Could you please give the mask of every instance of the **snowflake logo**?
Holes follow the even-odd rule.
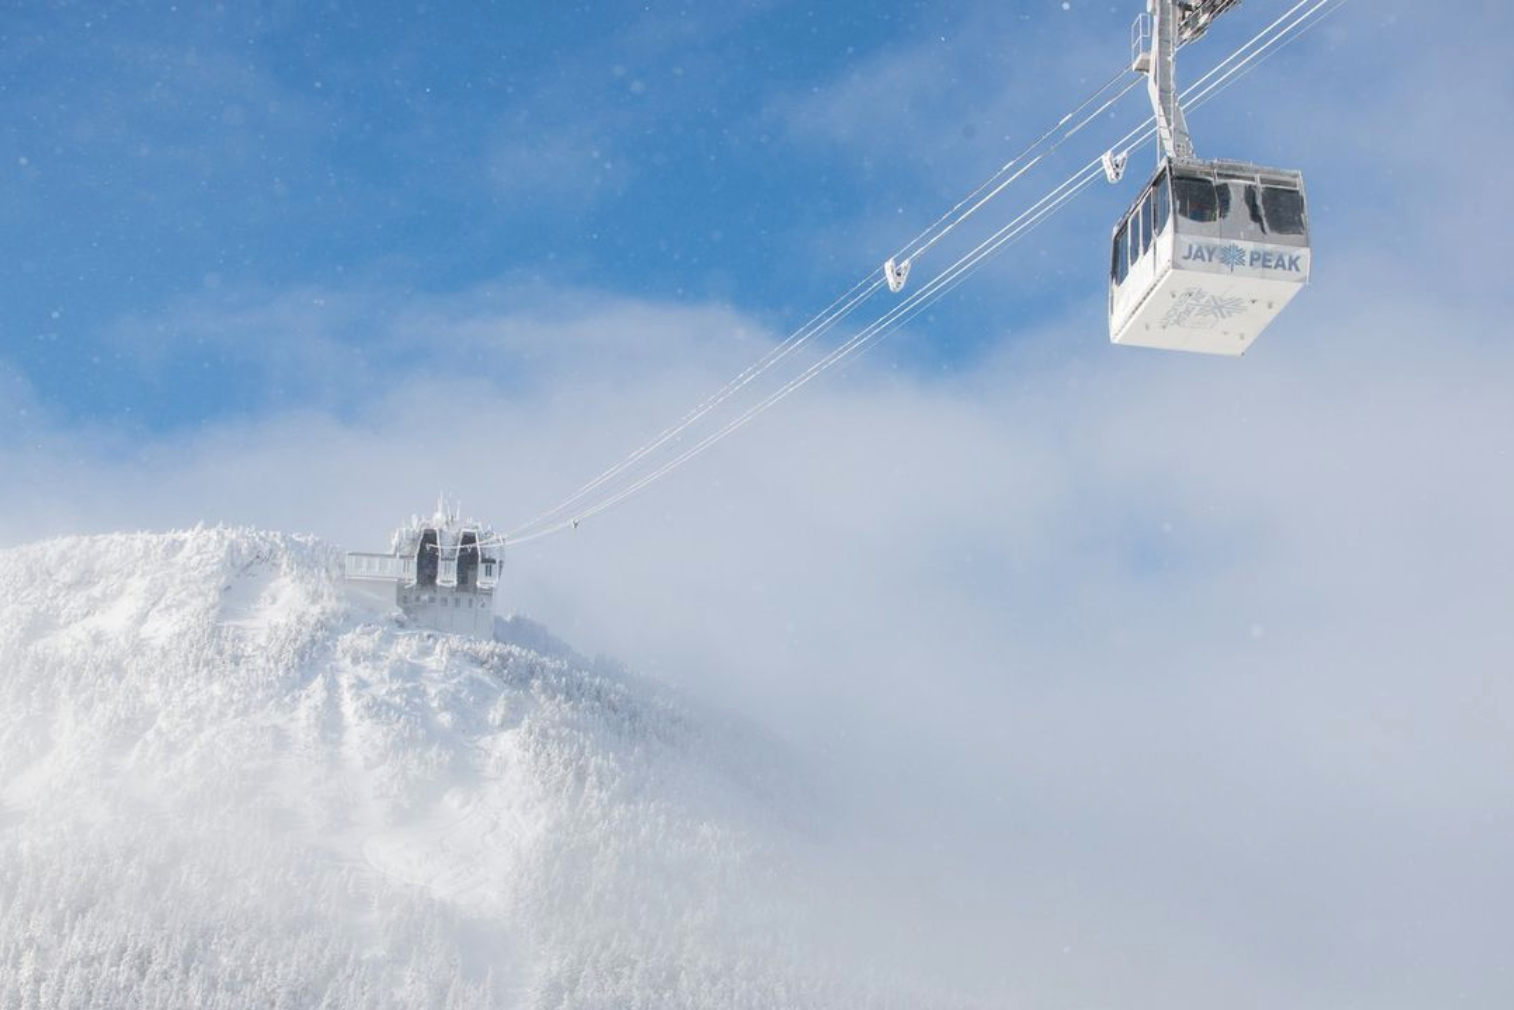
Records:
[[[1247,258],[1246,251],[1237,245],[1232,244],[1219,250],[1216,258],[1233,272],[1236,267],[1245,265]]]
[[[1223,320],[1242,314],[1246,311],[1246,299],[1238,297],[1207,296],[1195,300],[1195,315],[1203,317],[1210,317]]]
[[[1196,330],[1212,330],[1221,322],[1245,314],[1249,308],[1249,301],[1243,297],[1225,297],[1208,293],[1201,288],[1196,287],[1184,290],[1174,298],[1174,302],[1159,324],[1164,328],[1173,326]]]

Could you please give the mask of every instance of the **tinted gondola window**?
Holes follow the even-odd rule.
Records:
[[[1299,191],[1275,187],[1265,187],[1262,194],[1262,202],[1267,222],[1272,231],[1282,234],[1300,235],[1305,233],[1305,204],[1303,194]]]
[[[1127,257],[1126,253],[1127,235],[1127,227],[1122,225],[1114,240],[1112,251],[1112,276],[1116,285],[1122,283],[1127,274]]]
[[[1221,214],[1215,186],[1209,180],[1189,177],[1175,177],[1173,181],[1175,203],[1178,215],[1188,220],[1203,223],[1211,223],[1219,220]]]
[[[1142,205],[1143,230],[1142,235],[1142,250],[1143,254],[1149,249],[1155,230],[1155,200],[1154,195],[1148,194]]]
[[[1155,202],[1155,229],[1159,233],[1166,228],[1170,214],[1170,200],[1167,182],[1165,176],[1154,186]]]
[[[1129,232],[1128,253],[1127,259],[1129,267],[1133,268],[1137,261],[1141,252],[1141,215],[1138,207],[1130,216],[1128,223]]]
[[[1231,212],[1232,200],[1231,185],[1223,183],[1215,183],[1216,208],[1217,218],[1222,219],[1228,217]]]
[[[1267,225],[1264,219],[1258,196],[1258,188],[1254,185],[1246,185],[1244,192],[1244,199],[1251,223],[1264,233],[1267,231]]]

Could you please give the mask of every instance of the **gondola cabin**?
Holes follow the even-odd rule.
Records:
[[[1239,163],[1184,161],[1169,157],[1113,232],[1109,297],[1110,339],[1116,344],[1240,356],[1309,280],[1311,252],[1304,188],[1301,173]]]

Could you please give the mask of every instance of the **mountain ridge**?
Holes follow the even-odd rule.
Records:
[[[768,741],[707,719],[652,683],[577,657],[524,618],[499,621],[500,637],[532,640],[538,648],[416,630],[353,602],[342,590],[338,549],[315,539],[234,527],[63,538],[0,552],[0,985],[0,1008],[104,1006],[534,1007],[923,1005],[906,987],[839,969],[807,924],[818,880],[803,854],[814,840],[806,785]]]

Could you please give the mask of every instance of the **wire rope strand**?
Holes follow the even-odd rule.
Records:
[[[561,514],[586,496],[613,480],[644,458],[672,440],[813,338],[827,332],[875,293],[883,283],[882,278],[865,279],[837,300],[823,313],[812,320],[689,412],[678,422],[662,431],[620,461],[579,488],[552,508],[514,529],[509,536],[514,536],[531,529]]]
[[[1030,208],[935,277],[923,287],[772,394],[668,462],[573,517],[522,537],[503,537],[498,543],[522,544],[577,526],[582,519],[604,512],[699,455],[834,366],[863,351],[938,301],[974,272],[986,258],[1049,218],[1093,183],[1098,178],[1098,159],[1076,172]],[[1183,94],[1196,109],[1342,7],[1349,0],[1302,0],[1213,68]],[[1153,134],[1154,117],[1127,133],[1116,147],[1131,141],[1142,142]],[[1307,11],[1270,37],[1266,36],[1302,8]],[[1323,9],[1326,13],[1309,20]]]
[[[557,516],[673,439],[822,331],[831,327],[881,286],[875,270],[871,272],[819,314],[671,426],[665,429],[549,509],[515,528],[510,535],[516,535],[534,528]],[[992,192],[946,228],[941,234],[932,235],[939,227],[1069,122],[1132,71],[1123,68],[1054,125],[902,248],[901,253],[926,239],[925,245],[909,256],[919,256],[1025,173],[1050,152],[1043,152],[1010,179],[994,187]],[[1059,139],[1053,150],[1134,87],[1134,82]],[[839,316],[827,317],[827,313],[845,303]],[[847,302],[860,289],[865,289],[863,298]]]
[[[931,236],[933,232],[950,219],[1045,142],[1070,120],[1081,112],[1132,71],[1126,68],[1115,74],[1096,91],[1029,145],[1003,165],[992,175],[943,214],[931,225],[905,243],[894,253],[894,258],[914,259],[936,242],[933,238],[917,251],[911,251],[919,243]]]
[[[949,268],[903,303],[893,309],[774,393],[661,467],[592,507],[583,511],[573,520],[513,541],[518,545],[577,525],[579,521],[599,514],[659,479],[727,437],[835,365],[847,359],[871,341],[883,327],[923,299],[934,293],[953,268]],[[960,260],[979,259],[985,254],[984,247],[993,244],[987,251],[997,248],[1059,208],[1068,198],[1067,189],[1072,179],[1058,187],[1000,232],[998,241],[986,242]],[[1086,173],[1078,172],[1074,179]]]

